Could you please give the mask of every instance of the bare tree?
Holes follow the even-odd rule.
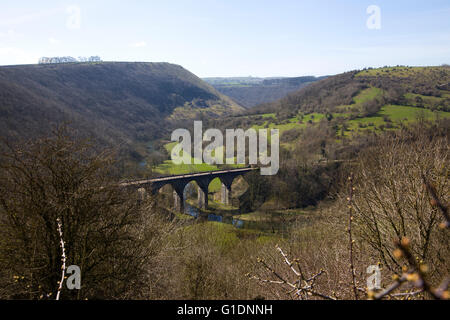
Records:
[[[52,297],[61,274],[60,234],[54,231],[60,228],[64,238],[64,258],[69,265],[73,264],[80,266],[83,281],[80,290],[69,291],[63,286],[57,291],[64,299],[141,297],[148,283],[149,259],[157,254],[159,245],[168,225],[151,206],[151,201],[138,201],[138,192],[120,189],[113,177],[114,154],[109,151],[98,151],[92,142],[79,139],[76,133],[65,127],[59,127],[50,137],[12,146],[6,143],[2,144],[0,185],[0,268],[7,271],[0,280],[4,298],[46,299]]]
[[[405,130],[380,140],[378,144],[361,157],[355,188],[356,192],[353,201],[358,234],[362,240],[372,248],[383,264],[394,274],[401,276],[403,266],[395,257],[393,253],[396,248],[395,242],[407,237],[411,242],[410,251],[412,256],[422,263],[427,263],[430,268],[429,278],[434,282],[448,274],[449,250],[448,231],[438,227],[442,221],[441,208],[448,202],[449,188],[448,170],[449,166],[448,149],[448,137],[436,135],[430,128],[417,128]],[[441,199],[439,204],[435,198]]]

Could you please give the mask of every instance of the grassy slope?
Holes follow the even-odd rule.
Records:
[[[427,96],[410,92],[405,92],[404,97],[409,105],[396,105],[390,104],[384,105],[376,115],[368,117],[360,117],[359,114],[363,104],[375,99],[381,99],[386,92],[382,89],[372,85],[368,85],[368,87],[358,91],[356,95],[352,98],[352,103],[347,105],[330,106],[331,109],[335,108],[340,113],[331,113],[335,117],[350,118],[350,114],[358,118],[351,120],[347,119],[346,123],[348,128],[344,134],[348,136],[361,130],[379,130],[379,127],[388,125],[384,118],[389,118],[394,126],[400,122],[408,122],[415,121],[420,113],[427,119],[433,119],[439,117],[450,117],[450,112],[438,111],[430,111],[431,104],[440,105],[448,103],[445,99],[450,97],[450,92],[443,90],[438,90],[441,96]],[[357,79],[383,78],[384,77],[395,80],[396,78],[407,79],[414,77],[418,79],[431,79],[435,80],[437,74],[443,74],[441,81],[445,83],[448,79],[446,71],[443,67],[394,67],[390,68],[385,68],[365,70],[355,74],[354,78]],[[291,117],[279,124],[274,123],[271,119],[276,119],[276,113],[268,113],[262,114],[263,118],[269,118],[262,124],[252,126],[256,129],[267,128],[275,128],[279,129],[281,134],[287,130],[304,128],[317,122],[324,118],[325,113],[319,113],[315,112],[304,116],[303,121],[299,121],[302,116]],[[421,102],[416,102],[419,96]],[[307,87],[303,92],[309,89]]]
[[[360,110],[361,106],[366,102],[368,102],[374,99],[379,98],[383,95],[383,90],[375,87],[369,87],[369,88],[361,90],[353,99],[353,103],[350,105],[345,105],[337,106],[337,110],[349,111],[353,109],[358,110]]]
[[[324,114],[316,113],[312,113],[307,115],[299,115],[295,117],[288,119],[287,123],[278,124],[271,122],[266,121],[261,125],[255,125],[251,127],[257,130],[266,128],[271,129],[278,129],[281,136],[286,130],[305,128],[310,122],[314,123],[318,122],[326,116]],[[267,118],[276,119],[276,115],[272,113],[273,114],[263,114],[262,117]]]
[[[345,106],[354,106],[370,100],[381,95],[389,100],[387,103],[393,103],[399,94],[403,96],[408,93],[418,94],[426,96],[434,96],[439,98],[443,105],[436,107],[444,109],[450,107],[448,99],[450,91],[450,67],[404,67],[384,68],[359,71],[353,71],[337,75],[314,83],[275,102],[261,105],[253,110],[258,113],[271,113],[276,112],[283,120],[299,112],[318,112],[322,113],[346,110]],[[394,104],[406,104],[397,102]]]
[[[450,118],[450,112],[437,111],[433,112],[427,109],[407,106],[391,105],[386,105],[375,116],[360,118],[348,121],[348,130],[345,135],[349,135],[357,132],[367,130],[380,130],[380,126],[387,124],[384,117],[388,117],[392,121],[394,126],[401,122],[404,123],[412,122],[417,120],[419,115],[423,114],[424,118],[430,120],[436,119],[437,117],[446,118]],[[365,128],[360,126],[368,126]]]
[[[386,127],[388,122],[384,120],[387,116],[393,126],[397,127],[400,122],[405,123],[416,121],[419,115],[423,114],[424,118],[430,120],[438,118],[450,118],[450,112],[434,111],[422,108],[408,106],[390,105],[385,105],[376,115],[368,117],[363,117],[345,121],[347,125],[347,130],[345,130],[345,136],[350,136],[355,133],[368,130],[381,130],[380,126]],[[251,127],[255,129],[271,128],[280,130],[280,135],[282,135],[285,131],[293,129],[302,129],[315,124],[325,117],[326,114],[314,113],[303,116],[303,121],[299,122],[300,116],[288,119],[290,123],[284,124],[279,124],[271,123],[267,126],[267,121],[262,125],[255,125]],[[347,118],[347,113],[334,113],[333,117],[337,118],[338,117]],[[290,147],[290,143],[281,145],[286,147]],[[266,114],[262,116],[272,117],[272,114]],[[341,130],[341,125],[338,130]]]
[[[413,76],[430,76],[433,72],[442,70],[442,67],[414,67],[400,66],[398,67],[388,67],[364,70],[358,73],[355,77],[363,77],[367,76],[374,77],[379,76],[395,78],[396,77],[401,78],[405,78]]]

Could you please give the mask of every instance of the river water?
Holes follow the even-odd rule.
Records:
[[[200,221],[210,221],[228,224],[233,226],[238,229],[256,230],[268,233],[275,233],[286,232],[290,226],[285,223],[281,223],[280,221],[271,221],[263,220],[259,221],[247,220],[240,219],[235,216],[240,216],[240,213],[222,215],[222,214],[205,213],[200,211],[198,208],[193,206],[186,202],[185,205],[185,214],[191,215],[191,216]]]
[[[273,212],[273,219],[269,218],[257,220],[254,219],[250,220],[239,219],[242,213],[238,210],[231,212],[216,211],[215,213],[207,212],[203,212],[198,208],[189,204],[186,200],[184,205],[185,209],[185,213],[193,217],[200,222],[209,221],[223,223],[231,225],[238,229],[260,231],[266,233],[283,233],[287,231],[290,224],[279,220],[279,214]],[[184,199],[188,199],[188,197],[196,197],[195,189],[192,185],[188,185],[184,191]]]

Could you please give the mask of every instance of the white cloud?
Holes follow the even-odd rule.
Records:
[[[129,46],[136,48],[146,47],[147,45],[148,44],[144,41],[139,41],[141,42],[134,43]]]

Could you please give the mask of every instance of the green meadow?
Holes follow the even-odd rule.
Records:
[[[418,75],[426,77],[436,70],[441,70],[441,67],[415,67],[399,66],[397,67],[387,67],[383,68],[371,69],[364,70],[355,75],[358,77],[372,77],[383,76],[394,77],[405,78]]]
[[[297,116],[284,121],[278,125],[276,122],[269,121],[265,121],[262,125],[255,125],[251,127],[256,130],[263,129],[279,129],[280,135],[284,132],[288,130],[299,128],[304,128],[310,123],[314,123],[318,122],[326,116],[324,114],[316,113],[310,113],[312,114],[302,115],[301,114]],[[270,118],[276,120],[276,115],[272,113],[270,114],[266,114],[260,115],[264,118]]]
[[[336,108],[339,110],[347,111],[355,109],[360,110],[363,104],[370,101],[381,97],[383,93],[383,90],[375,87],[370,87],[363,90],[356,95],[353,99],[353,104],[349,105],[345,105],[339,106]]]

